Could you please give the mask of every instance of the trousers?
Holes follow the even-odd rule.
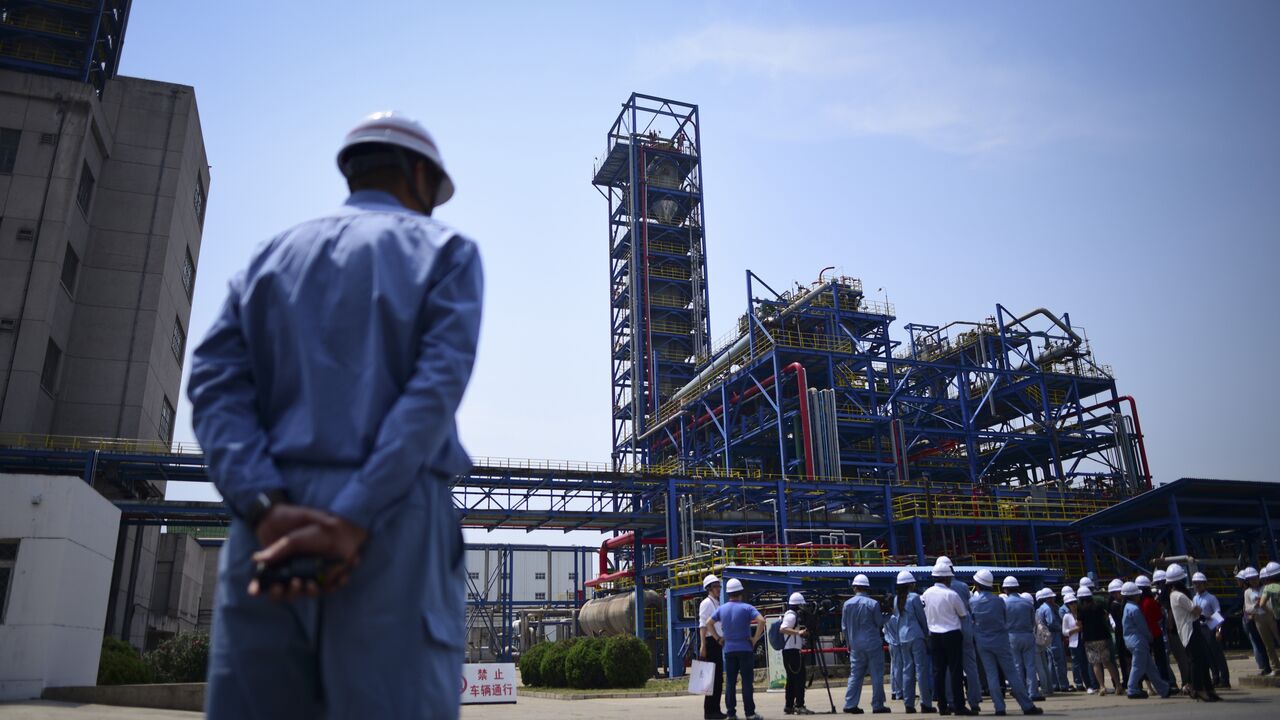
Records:
[[[899,652],[902,659],[902,695],[906,706],[911,708],[915,707],[918,687],[920,700],[923,707],[931,707],[933,702],[933,669],[929,656],[926,639],[917,639],[900,645]]]
[[[783,649],[782,658],[786,675],[785,686],[785,708],[805,707],[805,685],[806,677],[804,657],[800,649]]]
[[[960,630],[943,633],[933,633],[931,637],[933,666],[933,677],[939,710],[949,710],[948,695],[952,698],[962,701],[964,696],[963,663],[963,648],[964,638]],[[944,687],[949,678],[950,688]]]
[[[871,648],[849,648],[851,670],[845,696],[845,709],[858,708],[864,678],[870,675],[872,695],[871,704],[874,711],[885,707],[884,678],[884,654],[882,648],[878,645]]]
[[[1160,675],[1156,668],[1150,646],[1142,642],[1126,643],[1131,656],[1131,666],[1128,678],[1127,689],[1127,695],[1134,696],[1142,693],[1142,682],[1144,678],[1150,681],[1162,698],[1168,696],[1170,690],[1169,685]]]
[[[1030,633],[1009,633],[1009,644],[1015,668],[1023,682],[1029,696],[1034,697],[1042,695],[1037,668],[1037,655],[1034,635]]]
[[[1068,674],[1068,665],[1064,648],[1064,642],[1060,635],[1054,635],[1045,651],[1046,662],[1050,666],[1048,670],[1053,680],[1053,686],[1056,691],[1065,691],[1070,685]]]
[[[704,698],[704,718],[710,718],[719,716],[724,684],[724,662],[722,645],[715,639],[709,636],[705,639],[707,660],[713,663],[715,670],[713,693]]]
[[[1033,706],[1021,677],[1021,673],[1015,666],[1014,656],[1007,642],[1000,641],[996,642],[984,642],[977,646],[977,653],[984,667],[991,699],[996,711],[1001,712],[1005,710],[1005,704],[999,678],[1002,673],[1009,685],[1012,694],[1022,710],[1026,710]]]
[[[1255,662],[1260,671],[1264,673],[1270,673],[1272,669],[1271,663],[1268,658],[1267,652],[1254,622],[1250,621],[1243,622],[1250,643],[1253,650]]]
[[[1269,612],[1263,611],[1252,616],[1258,633],[1269,657],[1270,665],[1273,670],[1280,670],[1280,629],[1274,616]]]
[[[965,628],[962,632],[962,668],[964,675],[964,679],[960,686],[967,688],[969,708],[978,708],[982,697],[982,690],[975,644],[971,630]],[[951,699],[955,707],[964,707],[963,697],[953,697]]]
[[[724,659],[726,676],[725,683],[725,705],[727,714],[731,715],[735,714],[736,706],[736,686],[740,678],[742,683],[742,696],[745,713],[749,716],[755,714],[755,705],[753,695],[753,683],[755,654],[751,651],[724,652]]]
[[[901,698],[903,693],[902,688],[903,664],[902,649],[900,645],[891,644],[888,645],[890,660],[890,682],[891,694],[896,698]]]

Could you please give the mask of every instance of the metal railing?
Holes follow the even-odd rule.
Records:
[[[1114,502],[1105,499],[1085,498],[1037,499],[1029,496],[1019,499],[983,497],[941,497],[916,493],[895,498],[893,504],[894,520],[921,518],[964,520],[1030,520],[1052,522],[1071,522],[1112,506]]]
[[[168,443],[158,440],[106,438],[11,433],[0,433],[0,446],[14,448],[41,450],[84,452],[96,451],[118,453],[165,455],[199,455],[203,452],[197,443],[189,442],[180,442]]]

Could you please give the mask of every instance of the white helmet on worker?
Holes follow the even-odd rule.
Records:
[[[1121,579],[1117,578],[1110,581],[1107,588],[1107,592],[1122,592],[1122,590],[1124,583]]]
[[[944,562],[941,557],[935,564],[931,572],[932,576],[936,578],[949,578],[953,577],[954,573],[950,565]]]
[[[1078,598],[1092,597],[1092,590],[1087,586],[1081,586],[1074,595]]]
[[[1207,578],[1205,574],[1201,572],[1195,572],[1192,577],[1192,583],[1207,583]]]
[[[1167,574],[1165,570],[1158,569],[1153,572],[1152,579],[1153,583],[1158,583],[1167,581]]]
[[[947,556],[943,555],[938,557],[936,563],[944,564],[955,569],[952,560]]]
[[[1050,599],[1055,597],[1055,592],[1050,588],[1042,588],[1035,593],[1035,600],[1041,600]]]
[[[1152,585],[1152,580],[1148,576],[1144,575],[1139,575],[1135,580],[1136,586],[1140,588],[1150,588]]]
[[[1241,574],[1245,580],[1259,578],[1259,572],[1255,567],[1249,566],[1244,569]]]
[[[896,579],[896,585],[902,585],[911,584],[917,582],[914,576],[911,572],[903,570],[899,572]]]
[[[719,578],[713,574],[709,574],[703,579],[702,584],[703,588],[707,590],[710,586],[721,583],[720,582]]]
[[[1064,604],[1068,604],[1077,602],[1077,596],[1072,592],[1068,592],[1063,594],[1062,599]]]
[[[1185,580],[1187,576],[1187,572],[1183,566],[1177,563],[1171,563],[1165,571],[1165,578],[1167,582],[1176,582]]]
[[[1129,597],[1139,595],[1141,594],[1141,588],[1134,582],[1124,582],[1120,591],[1123,596]]]
[[[1094,581],[1089,576],[1085,576],[1080,578],[1079,585],[1083,587],[1087,587],[1091,589],[1094,587]]]
[[[344,176],[349,179],[363,171],[374,167],[398,165],[408,173],[411,162],[402,152],[407,151],[423,158],[434,165],[441,175],[440,182],[432,206],[439,206],[448,201],[454,193],[454,185],[445,167],[441,154],[433,138],[421,124],[405,115],[394,111],[385,111],[371,114],[358,123],[346,136],[337,155],[337,163]],[[380,145],[392,147],[392,152],[371,155],[353,153],[352,148],[364,145]]]
[[[729,579],[725,585],[725,592],[731,595],[741,593],[742,593],[744,589],[741,581],[736,578]]]
[[[1007,589],[1012,588],[1019,588],[1020,586],[1018,579],[1011,575],[1007,575],[1002,582],[1002,587]]]
[[[864,574],[857,574],[852,581],[852,587],[870,587],[870,583],[868,577]]]
[[[974,581],[978,584],[986,588],[991,588],[995,582],[992,573],[986,569],[981,569],[976,572],[974,576]]]
[[[1247,579],[1244,571],[1239,571],[1234,575],[1238,581],[1243,581]]]
[[[789,597],[788,604],[794,606],[805,605],[805,600],[801,592],[793,592]]]
[[[1260,578],[1268,578],[1280,575],[1280,563],[1273,561],[1267,563],[1262,570],[1259,575]]]

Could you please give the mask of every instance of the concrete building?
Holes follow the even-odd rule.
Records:
[[[120,511],[78,477],[6,474],[0,476],[3,493],[0,503],[0,700],[38,697],[46,686],[95,685]]]

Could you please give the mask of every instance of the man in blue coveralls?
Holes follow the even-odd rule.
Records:
[[[1127,688],[1127,697],[1131,699],[1144,699],[1150,696],[1141,686],[1144,679],[1151,683],[1161,697],[1169,697],[1170,687],[1160,675],[1151,652],[1152,633],[1139,605],[1142,589],[1134,582],[1125,582],[1122,586],[1122,595],[1126,600],[1123,614],[1122,629],[1124,641],[1131,655],[1131,667]]]
[[[870,584],[866,574],[857,574],[852,582],[855,595],[845,602],[842,613],[842,624],[849,652],[851,666],[843,711],[852,714],[864,714],[859,705],[864,678],[870,673],[873,713],[890,713],[890,709],[886,706],[883,682],[884,666],[883,643],[883,614],[879,603],[868,595]]]
[[[190,383],[194,430],[209,462],[209,474],[232,513],[232,525],[220,557],[206,706],[209,718],[457,718],[464,632],[464,547],[448,483],[471,465],[458,440],[454,416],[472,371],[481,314],[482,274],[476,246],[429,214],[454,193],[436,144],[421,125],[396,113],[379,113],[358,124],[347,136],[337,160],[352,192],[343,209],[281,233],[256,250],[246,270],[232,278],[223,310],[194,354]],[[281,569],[305,557],[318,558],[323,570],[267,587],[255,580],[255,564]]]
[[[1002,688],[998,680],[1002,674],[1008,683],[1011,693],[1025,715],[1038,715],[1044,712],[1030,700],[1020,671],[1015,663],[1010,644],[1007,606],[1004,599],[994,593],[994,577],[988,569],[980,569],[974,576],[977,592],[970,601],[977,652],[985,670],[990,696],[995,708],[995,715],[1002,716],[1006,714]]]

